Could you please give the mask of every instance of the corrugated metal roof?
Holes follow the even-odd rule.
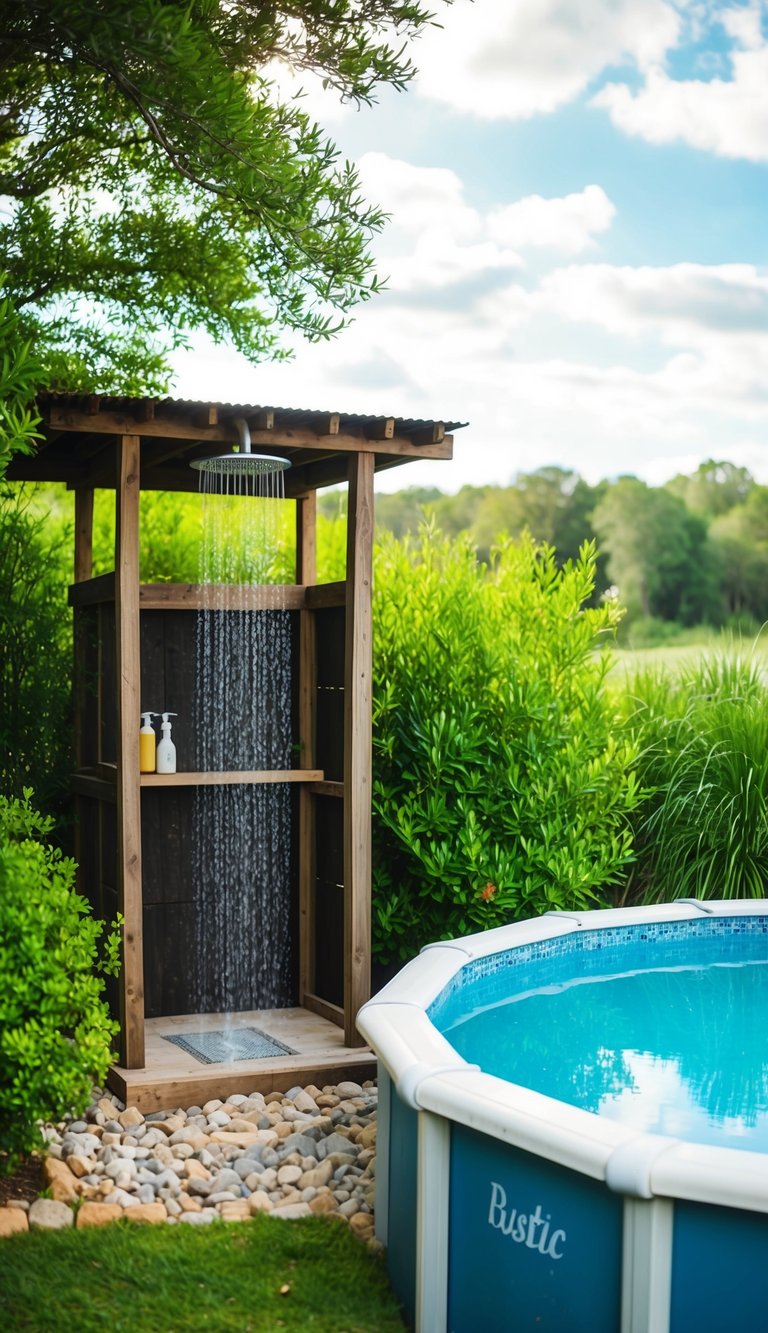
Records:
[[[7,472],[8,480],[61,481],[74,486],[113,486],[115,481],[114,440],[122,434],[139,436],[141,440],[141,486],[148,489],[181,490],[196,488],[197,478],[190,466],[214,446],[220,451],[234,448],[238,433],[233,423],[238,416],[247,419],[255,452],[278,453],[292,464],[285,492],[297,494],[348,480],[350,455],[360,451],[373,455],[376,472],[418,459],[451,459],[452,432],[466,423],[371,414],[360,414],[175,398],[158,398],[47,392],[39,396],[38,404],[44,423],[43,437],[34,455],[13,457]]]
[[[120,411],[134,409],[141,404],[152,405],[156,411],[163,409],[197,413],[214,407],[226,418],[238,416],[255,416],[261,413],[271,412],[278,416],[284,425],[298,424],[311,418],[337,417],[347,426],[361,429],[386,419],[394,419],[396,433],[406,435],[441,423],[447,433],[466,427],[468,422],[449,421],[442,417],[424,418],[412,418],[400,417],[388,412],[362,414],[345,412],[335,408],[288,408],[269,403],[255,404],[167,397],[161,398],[90,394],[52,391],[38,395],[39,404],[55,403],[85,406],[92,404],[106,411]]]

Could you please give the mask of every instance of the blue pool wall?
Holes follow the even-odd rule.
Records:
[[[671,905],[569,916],[559,914],[428,949],[361,1012],[359,1026],[379,1055],[380,1095],[376,1220],[378,1237],[387,1245],[390,1277],[416,1333],[491,1333],[530,1329],[564,1333],[720,1333],[768,1328],[768,1159],[758,1154],[685,1143],[637,1132],[484,1074],[460,1058],[429,1018],[430,1013],[445,1027],[462,987],[470,979],[502,995],[540,983],[549,968],[555,985],[566,957],[582,974],[610,972],[611,954],[631,948],[676,967],[693,937],[702,950],[767,957],[768,907],[765,903]]]
[[[451,1127],[449,1249],[446,1329],[451,1333],[506,1333],[511,1329],[563,1333],[616,1333],[621,1327],[621,1290],[625,1200],[602,1183],[455,1123]],[[768,1326],[768,1215],[678,1200],[672,1222],[669,1333],[762,1333]],[[418,1114],[393,1094],[390,1144],[388,1266],[390,1280],[412,1327],[415,1320]],[[553,1255],[542,1253],[536,1243],[557,1237]],[[515,1231],[512,1213],[525,1220]]]

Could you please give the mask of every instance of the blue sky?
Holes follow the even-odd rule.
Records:
[[[417,464],[383,474],[383,489],[421,483],[455,491],[462,483],[509,483],[517,472],[551,464],[573,468],[591,481],[630,472],[656,485],[710,457],[732,460],[768,483],[768,2],[621,0],[459,0],[450,8],[436,7],[441,24],[411,48],[421,73],[405,94],[385,90],[375,108],[354,111],[303,79],[306,107],[359,169],[365,194],[392,215],[374,249],[389,289],[359,309],[353,325],[328,345],[298,345],[292,363],[254,367],[230,351],[200,343],[177,359],[176,393],[190,397],[468,421],[456,435],[453,463]],[[294,95],[295,83],[276,70],[283,96]]]

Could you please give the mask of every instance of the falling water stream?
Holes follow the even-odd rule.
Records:
[[[196,765],[199,772],[243,772],[291,768],[291,625],[281,588],[273,583],[280,511],[284,490],[281,471],[253,475],[245,472],[222,477],[200,472],[200,489],[203,496],[203,534],[199,581],[203,588],[203,607],[198,613],[196,636]],[[196,788],[194,813],[196,837],[194,858],[196,921],[195,998],[197,1012],[227,1015],[246,1010],[284,1007],[291,1004],[291,789],[287,783],[240,783],[231,785],[202,785]]]

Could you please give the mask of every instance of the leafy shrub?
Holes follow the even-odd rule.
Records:
[[[74,890],[74,863],[46,842],[54,822],[37,814],[31,806],[29,790],[21,801],[0,796],[0,1169],[11,1167],[20,1154],[42,1147],[38,1120],[57,1120],[85,1109],[94,1079],[102,1081],[111,1059],[110,1045],[117,1029],[102,998],[103,980],[98,971],[117,972],[118,935],[112,930],[98,949],[102,926],[90,917],[88,905]]]
[[[634,748],[617,732],[615,711],[603,686],[610,657],[593,651],[602,636],[612,634],[619,612],[611,605],[585,610],[594,583],[595,549],[584,545],[577,561],[558,571],[553,550],[528,539],[496,549],[489,567],[478,565],[472,545],[466,540],[449,541],[432,528],[424,528],[418,543],[381,540],[376,555],[374,614],[374,952],[383,962],[410,957],[426,942],[459,935],[550,909],[582,908],[608,902],[609,886],[621,878],[632,855],[628,816],[639,799],[633,772]]]
[[[43,379],[43,371],[32,350],[31,344],[21,337],[18,313],[7,294],[0,293],[0,479],[4,474],[14,453],[32,453],[35,440],[39,437],[38,427],[40,418],[32,404],[35,395]],[[0,273],[0,286],[8,276]]]
[[[634,680],[625,703],[626,717],[639,745],[638,775],[647,796],[636,817],[636,862],[630,884],[630,896],[652,902],[684,897],[715,898],[764,897],[768,874],[768,696],[756,661],[731,654],[709,657],[684,669],[677,678],[661,673],[642,673]]]
[[[72,641],[71,616],[67,607],[67,590],[71,575],[71,527],[68,521],[52,515],[35,513],[27,491],[0,490],[0,788],[4,795],[20,798],[26,786],[35,786],[39,803],[47,813],[61,814],[68,796],[68,776],[71,769],[71,697]]]
[[[204,503],[200,495],[145,491],[140,495],[140,578],[145,583],[167,582],[194,583],[199,582],[203,532]],[[228,574],[233,582],[251,582],[255,578],[251,559],[255,539],[258,543],[258,518],[254,526],[254,516],[260,512],[265,538],[265,549],[271,551],[266,574],[259,568],[257,581],[284,583],[293,581],[295,568],[295,524],[293,503],[222,495],[209,502],[219,509],[218,524],[227,534],[227,558],[230,563]],[[105,573],[114,569],[115,514],[114,495],[97,491],[94,512],[94,573]]]

